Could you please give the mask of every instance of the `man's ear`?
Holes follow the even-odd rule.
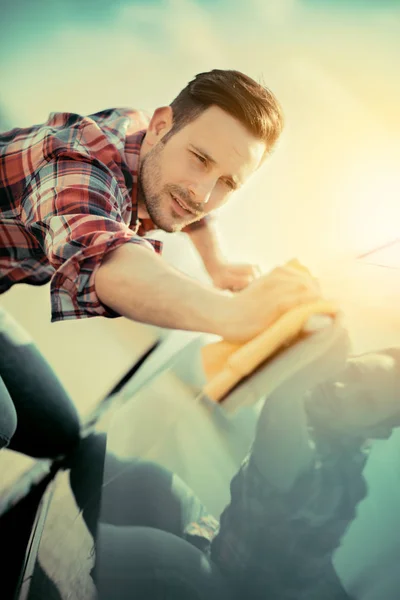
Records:
[[[147,130],[146,137],[146,142],[151,146],[153,146],[161,140],[171,129],[173,125],[173,112],[171,106],[164,106],[156,109],[152,117]]]

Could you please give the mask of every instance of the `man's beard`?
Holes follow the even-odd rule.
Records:
[[[194,205],[187,191],[175,185],[167,185],[161,186],[162,177],[160,164],[162,152],[165,145],[160,141],[142,160],[138,177],[138,200],[143,203],[151,219],[157,228],[161,229],[167,232],[175,232],[179,231],[187,225],[201,219],[205,214],[199,211]],[[175,217],[171,210],[163,208],[163,196],[165,196],[167,204],[171,193],[181,197],[186,204],[197,213],[183,217],[177,213]]]

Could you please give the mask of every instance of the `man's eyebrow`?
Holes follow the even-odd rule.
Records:
[[[195,146],[194,144],[190,144],[193,149],[200,154],[205,158],[206,158],[209,163],[216,165],[217,163],[217,161],[210,156],[207,152],[199,147]]]
[[[217,161],[209,155],[206,151],[199,147],[193,144],[189,145],[197,152],[201,155],[210,163],[214,165],[217,165]],[[233,177],[228,175],[227,179],[229,179],[234,189],[240,187],[240,183]]]

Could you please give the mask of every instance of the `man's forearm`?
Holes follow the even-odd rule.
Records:
[[[260,277],[238,293],[232,295],[218,289],[196,281],[174,269],[159,256],[141,245],[127,243],[107,254],[97,272],[95,278],[95,289],[100,301],[116,312],[131,319],[161,327],[203,332],[216,334],[233,343],[240,343],[250,340],[263,331],[289,310],[299,305],[314,302],[320,298],[320,292],[309,275],[289,266],[280,267],[271,272]]]
[[[125,244],[106,256],[96,275],[95,284],[97,296],[104,304],[120,314],[131,319],[161,327],[199,331],[221,335],[221,323],[226,317],[230,299],[225,293],[202,284],[177,271],[157,255],[142,246],[131,244]]]
[[[188,230],[187,233],[200,256],[206,269],[211,274],[214,269],[218,268],[218,266],[224,259],[220,244],[214,218],[203,222],[201,224],[198,228]]]

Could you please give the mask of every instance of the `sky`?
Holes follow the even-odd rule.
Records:
[[[398,165],[400,156],[400,79],[398,69],[400,54],[400,0],[249,0],[242,2],[223,0],[149,0],[144,1],[28,0],[0,1],[0,124],[3,129],[43,122],[52,111],[71,111],[86,114],[111,106],[129,106],[150,110],[170,102],[196,73],[214,68],[238,68],[269,86],[283,105],[287,124],[282,140],[265,167],[221,211],[219,222],[225,251],[234,260],[253,260],[266,268],[296,255],[312,267],[340,256],[354,256],[398,236],[400,214]]]

